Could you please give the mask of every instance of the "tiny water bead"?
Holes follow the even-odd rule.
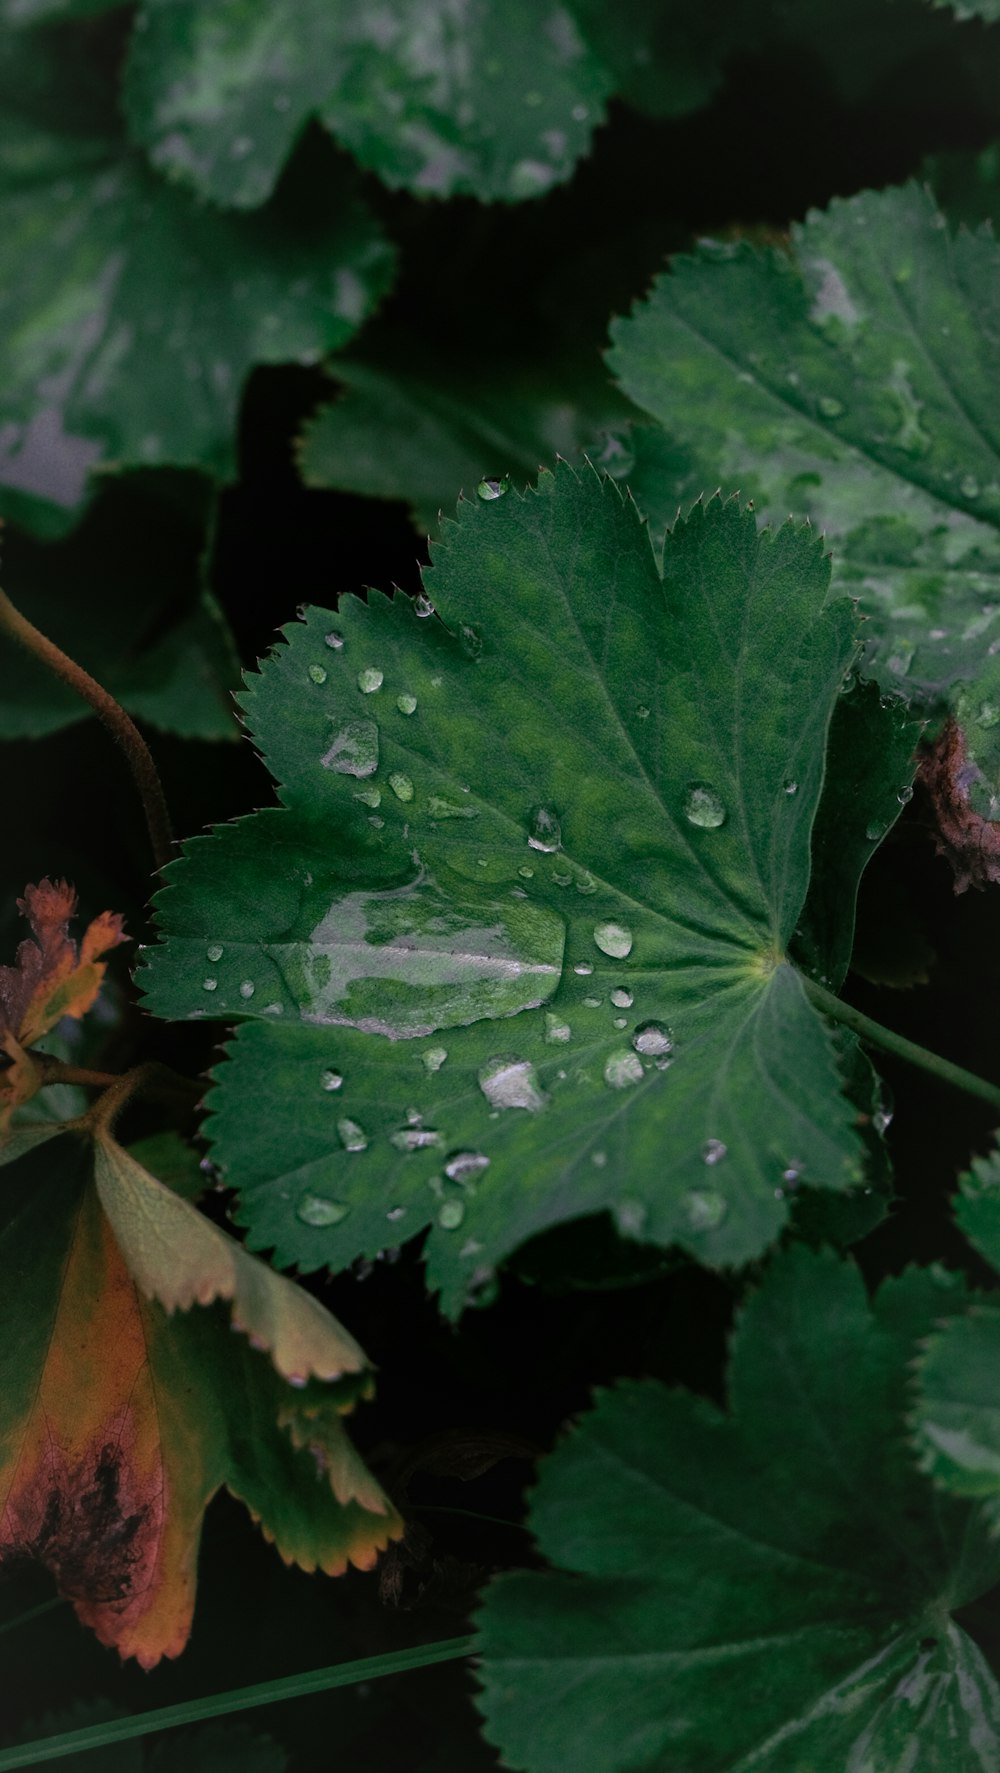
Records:
[[[371,785],[355,792],[353,799],[372,808],[378,807],[381,803],[381,790],[377,786]]]
[[[410,1152],[430,1148],[440,1147],[443,1142],[439,1131],[411,1125],[390,1134],[390,1143],[399,1151]]]
[[[509,491],[510,483],[508,476],[500,477],[485,477],[477,485],[477,495],[483,502],[492,502],[504,496]]]
[[[447,1049],[437,1046],[426,1050],[422,1057],[424,1066],[429,1073],[435,1073],[441,1069],[448,1057]]]
[[[628,956],[633,946],[633,934],[627,927],[613,922],[604,922],[595,926],[593,933],[594,942],[603,953],[613,958],[624,958]]]
[[[696,1232],[715,1230],[725,1217],[728,1209],[726,1199],[715,1189],[696,1189],[688,1192],[683,1201],[684,1215],[689,1229]]]
[[[457,1198],[442,1202],[438,1210],[437,1217],[438,1224],[443,1228],[449,1230],[457,1229],[461,1225],[465,1215],[465,1203]]]
[[[873,820],[866,826],[865,837],[870,842],[879,842],[887,834],[888,826],[885,821]]]
[[[554,884],[560,887],[568,887],[572,882],[572,875],[568,872],[553,870],[551,878]]]
[[[479,817],[479,809],[473,806],[460,804],[450,801],[440,796],[432,795],[428,798],[427,809],[430,817],[434,819],[458,819],[471,820]]]
[[[572,1037],[572,1031],[570,1025],[564,1021],[562,1017],[555,1012],[547,1011],[545,1015],[545,1041],[550,1044],[568,1042]]]
[[[248,1000],[254,996],[255,990],[255,983],[251,980],[244,980],[239,987],[240,996],[246,1000]]]
[[[576,975],[583,976],[590,976],[593,972],[593,966],[588,963],[580,963],[573,968]]]
[[[901,787],[897,792],[897,800],[901,806],[907,805],[913,798],[914,791],[912,786],[907,784]]]
[[[491,1107],[500,1110],[518,1108],[536,1112],[545,1106],[547,1098],[540,1087],[534,1067],[530,1061],[509,1055],[497,1055],[485,1063],[478,1072],[478,1083]]]
[[[413,714],[417,708],[417,697],[409,693],[403,693],[398,696],[396,700],[397,709],[403,714],[408,716]]]
[[[387,1211],[386,1216],[387,1221],[391,1223],[397,1223],[406,1216],[407,1210],[406,1206],[397,1206]]]
[[[357,679],[358,688],[365,694],[370,694],[380,689],[384,681],[384,674],[382,670],[376,667],[366,667],[359,672]]]
[[[388,777],[390,788],[399,800],[403,802],[413,801],[414,796],[414,786],[412,780],[402,772],[395,772]]]
[[[348,1118],[343,1118],[337,1121],[337,1133],[343,1148],[349,1152],[359,1152],[367,1149],[369,1141],[364,1131],[356,1121]]]
[[[333,650],[343,650],[344,642],[343,636],[339,632],[331,631],[324,636],[325,644]]]
[[[334,1092],[340,1090],[344,1080],[342,1074],[334,1069],[328,1069],[322,1072],[320,1080],[321,1088],[327,1092]]]
[[[527,865],[523,865],[518,868],[518,874],[525,879],[532,879],[534,876],[534,869]]]
[[[843,416],[845,409],[844,404],[833,396],[822,396],[819,400],[818,405],[820,413],[823,417],[835,419]]]
[[[597,891],[597,884],[590,872],[586,872],[577,877],[574,883],[577,892],[585,895],[589,895]]]
[[[625,1235],[635,1235],[641,1233],[648,1221],[648,1207],[643,1203],[634,1199],[624,1199],[619,1204],[616,1211],[618,1229]]]
[[[308,675],[311,681],[318,685],[326,684],[327,679],[327,672],[325,668],[318,664],[314,663],[308,667]]]
[[[720,1140],[714,1138],[706,1141],[702,1148],[702,1159],[706,1165],[713,1166],[725,1159],[728,1149],[725,1143]]]
[[[202,988],[207,992],[213,992],[217,989],[218,983],[217,979],[213,977],[206,977],[202,983]]]
[[[684,807],[685,816],[692,825],[705,829],[715,829],[723,825],[727,816],[725,806],[716,792],[704,783],[692,783],[687,790]]]
[[[528,846],[543,853],[554,853],[561,848],[561,823],[554,813],[544,807],[537,807],[531,814]]]
[[[610,1001],[617,1008],[627,1008],[632,1006],[634,1001],[633,993],[625,988],[617,987],[610,992]]]
[[[623,1016],[620,1016],[613,1019],[613,1026],[618,1030],[622,1030],[626,1028],[627,1024],[627,1018]]]
[[[594,995],[585,996],[582,1001],[585,1007],[595,1009],[600,1007],[603,1001],[601,997]]]
[[[224,951],[221,944],[213,944],[206,949],[206,958],[211,962],[216,962],[222,958]]]
[[[465,1150],[454,1153],[446,1162],[443,1170],[449,1180],[466,1186],[489,1166],[491,1160],[484,1154],[476,1151]]]
[[[308,1191],[300,1197],[295,1208],[296,1217],[302,1222],[313,1228],[323,1228],[338,1224],[346,1217],[350,1210],[349,1205],[340,1201],[327,1198]]]
[[[798,783],[793,780],[786,780],[784,783],[784,793],[790,797],[794,796],[798,791]]]
[[[415,615],[420,619],[426,619],[435,614],[434,605],[425,592],[421,591],[415,598],[413,606]]]
[[[644,1075],[641,1061],[635,1052],[627,1049],[619,1049],[611,1054],[606,1061],[603,1074],[605,1082],[612,1088],[624,1088],[640,1082]]]
[[[651,1020],[638,1027],[632,1037],[632,1044],[636,1051],[643,1055],[657,1057],[672,1052],[674,1044],[672,1032],[667,1026],[660,1022]]]

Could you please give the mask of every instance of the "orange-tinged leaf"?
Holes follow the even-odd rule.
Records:
[[[89,1148],[74,1136],[39,1145],[4,1168],[0,1199],[0,1269],[9,1280],[0,1309],[0,1560],[31,1556],[42,1562],[100,1640],[148,1667],[182,1651],[191,1626],[200,1527],[209,1501],[223,1485],[242,1500],[287,1561],[337,1574],[351,1563],[367,1569],[402,1524],[350,1446],[338,1415],[356,1396],[364,1376],[295,1391],[244,1337],[231,1334],[228,1312],[220,1303],[169,1312],[137,1283],[95,1185]],[[146,1190],[162,1186],[134,1164]]]
[[[222,1299],[232,1301],[232,1326],[248,1335],[254,1347],[268,1351],[279,1374],[299,1385],[312,1377],[327,1381],[363,1371],[368,1364],[358,1344],[314,1297],[252,1255],[193,1206],[158,1181],[103,1131],[95,1140],[95,1169],[98,1193],[135,1280],[148,1298],[155,1298],[170,1311]]]

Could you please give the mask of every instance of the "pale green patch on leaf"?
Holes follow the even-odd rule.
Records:
[[[581,1773],[630,1773],[637,1768],[690,1768],[702,1773],[803,1773],[803,1769],[934,1769],[936,1773],[993,1773],[1000,1764],[1000,1690],[981,1652],[949,1615],[990,1587],[1000,1574],[1000,1554],[971,1510],[939,1499],[906,1458],[900,1434],[907,1365],[915,1342],[949,1301],[948,1289],[926,1272],[887,1282],[871,1309],[854,1266],[797,1248],[776,1259],[738,1321],[729,1374],[730,1411],[656,1383],[629,1381],[603,1394],[543,1465],[529,1515],[540,1549],[554,1570],[503,1575],[491,1585],[478,1623],[486,1730],[509,1768],[558,1773],[572,1739]]]
[[[673,440],[700,466],[702,485],[739,489],[770,515],[807,514],[833,545],[835,586],[858,598],[868,621],[867,661],[880,682],[926,704],[945,702],[960,713],[975,774],[967,792],[974,812],[995,818],[1000,794],[1000,251],[989,230],[952,237],[929,195],[915,185],[837,202],[792,230],[791,251],[709,243],[695,258],[679,258],[629,319],[615,323],[610,361],[627,394],[666,426]],[[637,496],[652,521],[672,519],[674,490],[647,475]]]
[[[244,1021],[212,1097],[211,1134],[253,1243],[304,1269],[345,1263],[430,1227],[429,1277],[453,1313],[512,1249],[548,1226],[611,1207],[626,1234],[722,1264],[745,1262],[775,1239],[790,1211],[784,1181],[844,1192],[861,1179],[862,1147],[830,1037],[784,954],[805,902],[828,728],[856,641],[851,606],[827,599],[828,567],[816,537],[791,525],[764,535],[735,502],[698,507],[668,537],[662,578],[634,509],[611,484],[562,466],[525,497],[512,490],[463,505],[435,553],[423,604],[373,595],[295,625],[243,698],[249,728],[279,783],[283,805],[191,842],[158,905],[166,942],[150,954],[142,981],[155,1014]]]
[[[330,6],[326,0],[219,0],[208,9],[192,0],[143,0],[126,75],[126,106],[133,133],[159,170],[190,182],[216,202],[243,207],[259,204],[271,193],[284,161],[307,120],[314,115],[382,181],[429,197],[468,192],[482,199],[513,201],[539,196],[569,177],[604,112],[613,77],[586,44],[571,10],[559,0],[510,0],[501,8],[486,0],[390,0],[379,6]]]
[[[389,284],[394,256],[343,171],[332,167],[319,207],[304,217],[286,191],[255,218],[222,216],[196,206],[183,192],[161,185],[113,132],[113,113],[63,117],[58,73],[23,99],[19,82],[32,38],[14,35],[0,57],[5,157],[0,183],[0,367],[5,393],[0,473],[7,513],[49,523],[74,511],[84,497],[88,475],[98,464],[198,466],[222,477],[233,471],[233,429],[244,380],[253,364],[314,360],[346,343]]]

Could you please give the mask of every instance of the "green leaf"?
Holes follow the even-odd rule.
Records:
[[[231,693],[239,679],[238,663],[223,615],[205,584],[205,552],[215,509],[211,486],[203,476],[156,471],[106,480],[76,531],[60,542],[38,542],[13,525],[4,532],[3,583],[20,610],[143,722],[190,738],[215,739],[237,737]],[[90,716],[91,710],[65,683],[9,639],[0,636],[0,669],[5,687],[0,709],[0,738],[39,737]]]
[[[216,202],[246,208],[266,200],[305,121],[315,114],[383,182],[425,195],[472,194],[484,200],[535,198],[569,177],[602,117],[613,79],[582,38],[571,11],[557,0],[540,9],[532,0],[510,0],[501,8],[485,0],[443,8],[432,0],[392,0],[378,8],[333,6],[318,0],[219,0],[209,10],[193,0],[142,0],[126,74],[126,108],[133,134],[160,170],[188,181]]]
[[[792,231],[792,253],[737,244],[707,246],[697,258],[679,259],[630,319],[615,323],[610,361],[630,397],[669,427],[674,442],[698,459],[703,486],[738,487],[768,513],[807,513],[834,545],[835,585],[857,597],[869,619],[868,664],[884,686],[957,711],[976,773],[968,794],[975,813],[993,818],[1000,803],[1000,411],[1000,253],[989,231],[951,237],[927,192],[912,186],[834,203]],[[668,521],[674,508],[671,487],[662,483],[657,497],[640,500],[652,520]]]
[[[103,122],[62,115],[59,79],[40,77],[23,98],[19,82],[30,39],[11,33],[0,56],[0,89],[5,137],[11,141],[0,177],[0,367],[5,393],[0,469],[6,512],[53,524],[80,505],[89,472],[99,463],[197,466],[224,477],[234,466],[234,427],[244,378],[253,364],[313,360],[345,344],[388,285],[394,257],[342,169],[332,165],[321,198],[302,213],[295,189],[282,191],[258,217],[246,218],[215,215],[152,178]]]
[[[951,11],[960,22],[977,19],[989,24],[1000,22],[1000,0],[931,0],[934,7]]]
[[[0,10],[0,21],[9,26],[35,26],[57,21],[89,17],[113,10],[121,5],[121,0],[3,0]]]
[[[338,359],[335,373],[342,390],[334,403],[322,408],[306,426],[298,454],[304,483],[410,503],[424,531],[438,532],[441,510],[451,511],[460,492],[472,493],[481,478],[511,476],[526,483],[553,457],[576,458],[600,429],[619,420],[629,409],[608,380],[597,352],[557,355],[544,340],[544,351],[532,361],[522,341],[500,353],[456,350],[430,355],[418,339],[399,338],[398,327],[379,355],[365,354]]]
[[[571,0],[572,8],[589,41],[613,73],[618,94],[641,111],[656,117],[682,116],[707,102],[722,82],[725,58],[759,36],[761,8],[754,8],[752,21],[748,9],[729,0],[716,0],[711,7],[691,7],[686,0],[615,0]]]
[[[511,1768],[547,1773],[563,1766],[569,1739],[583,1773],[618,1773],[652,1767],[712,1773],[804,1773],[804,1769],[926,1769],[928,1773],[980,1773],[1000,1767],[1000,1690],[977,1646],[949,1616],[1000,1576],[1000,1556],[966,1507],[941,1501],[908,1462],[900,1431],[908,1354],[948,1294],[925,1272],[888,1282],[871,1310],[855,1267],[798,1248],[777,1259],[739,1320],[732,1351],[728,1414],[699,1398],[649,1382],[628,1381],[604,1394],[544,1464],[530,1513],[540,1550],[556,1569],[500,1576],[490,1587],[478,1624],[487,1733]]]
[[[788,1216],[781,1176],[842,1191],[860,1179],[861,1148],[829,1035],[783,955],[804,903],[828,726],[855,642],[851,606],[827,600],[828,568],[816,537],[792,526],[765,535],[735,502],[698,507],[667,538],[662,581],[636,513],[611,484],[562,466],[525,497],[513,491],[460,507],[426,581],[435,606],[374,595],[296,625],[244,697],[248,726],[279,783],[283,806],[191,842],[158,903],[166,944],[152,952],[142,979],[155,1014],[245,1020],[212,1098],[211,1134],[253,1241],[305,1269],[344,1263],[432,1224],[428,1271],[451,1313],[511,1249],[550,1225],[611,1206],[627,1235],[686,1248],[710,1263],[740,1263],[767,1247]]]
[[[993,1295],[987,1295],[930,1339],[921,1359],[919,1374],[920,1396],[914,1420],[916,1443],[926,1469],[948,1490],[980,1500],[995,1533],[1000,1532],[1000,1310]],[[995,1148],[987,1157],[974,1159],[969,1172],[960,1177],[954,1215],[962,1231],[987,1262],[1000,1271],[1000,1153]]]

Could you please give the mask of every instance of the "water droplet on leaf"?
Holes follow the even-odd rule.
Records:
[[[501,477],[486,477],[479,482],[477,488],[477,495],[483,502],[492,502],[504,496],[509,490],[510,482],[507,476]]]
[[[389,775],[388,782],[393,792],[400,801],[409,802],[414,798],[414,787],[411,779],[400,771]]]
[[[462,1223],[465,1215],[465,1205],[463,1201],[456,1199],[443,1201],[438,1210],[437,1219],[442,1228],[449,1230],[457,1229]]]
[[[216,978],[212,977],[204,978],[202,988],[207,992],[214,992],[217,988],[218,982]]]
[[[414,614],[421,619],[426,619],[435,614],[434,606],[427,594],[421,591],[414,599]]]
[[[887,822],[880,820],[872,820],[867,826],[865,832],[866,839],[871,842],[878,842],[885,836],[888,829]]]
[[[633,934],[628,928],[613,922],[605,922],[595,926],[593,936],[595,943],[602,952],[613,958],[625,958],[631,951],[633,944]]]
[[[348,723],[340,729],[330,748],[321,759],[323,767],[334,772],[361,778],[372,775],[377,770],[379,759],[379,737],[378,728],[374,721],[361,720]]]
[[[380,689],[384,681],[384,674],[382,670],[376,667],[366,667],[358,673],[357,681],[359,689],[366,694],[372,693]]]
[[[689,1228],[695,1232],[712,1230],[718,1227],[724,1218],[728,1209],[725,1199],[718,1191],[710,1189],[696,1189],[688,1192],[683,1201],[684,1212]]]
[[[428,1073],[434,1073],[441,1069],[447,1058],[447,1050],[442,1047],[434,1047],[426,1050],[423,1055],[423,1063]]]
[[[539,1085],[534,1066],[529,1061],[508,1055],[499,1055],[492,1058],[478,1071],[478,1083],[490,1106],[497,1109],[519,1108],[534,1112],[544,1107],[547,1099]]]
[[[844,404],[833,396],[822,396],[818,402],[819,410],[822,416],[833,419],[843,416],[845,409]]]
[[[350,1152],[359,1152],[368,1148],[368,1139],[363,1130],[357,1122],[348,1118],[343,1118],[337,1121],[338,1136],[344,1149]]]
[[[410,716],[416,711],[417,705],[417,698],[408,692],[398,695],[396,704],[399,711],[405,715]]]
[[[321,1075],[321,1086],[324,1091],[332,1092],[341,1089],[344,1080],[342,1074],[334,1069],[327,1069]]]
[[[330,631],[324,637],[326,646],[334,650],[341,650],[344,645],[344,640],[342,635],[336,631]]]
[[[572,1038],[572,1032],[570,1026],[555,1012],[547,1011],[545,1015],[545,1041],[550,1044],[567,1042]]]
[[[637,1028],[632,1038],[632,1043],[637,1052],[649,1056],[660,1056],[673,1050],[673,1037],[669,1028],[659,1021],[648,1021]]]
[[[327,672],[324,667],[314,663],[308,667],[308,675],[312,682],[318,685],[326,684],[327,678]]]
[[[296,1215],[299,1220],[313,1228],[329,1227],[340,1223],[350,1211],[349,1205],[339,1201],[330,1199],[308,1191],[300,1197],[295,1208]]]
[[[724,1142],[714,1138],[706,1141],[702,1148],[702,1157],[705,1165],[714,1166],[726,1158],[728,1148]]]
[[[726,810],[722,801],[712,788],[702,783],[693,783],[688,788],[685,801],[685,816],[691,824],[704,829],[714,829],[720,827],[726,820]]]
[[[466,1150],[454,1153],[446,1162],[444,1168],[445,1174],[451,1181],[466,1185],[489,1166],[490,1160],[484,1153]]]
[[[255,983],[251,980],[245,980],[240,984],[239,989],[241,997],[248,1000],[253,997],[255,990]]]
[[[553,853],[561,849],[561,829],[559,820],[551,811],[543,807],[538,807],[532,812],[528,842],[533,849],[546,853]]]
[[[212,962],[216,962],[223,957],[224,950],[221,944],[213,944],[206,949],[206,958]]]
[[[640,1082],[644,1075],[641,1061],[636,1053],[628,1049],[618,1049],[609,1056],[604,1067],[604,1080],[612,1088],[623,1088]]]
[[[634,1002],[633,993],[625,988],[619,987],[612,990],[610,994],[611,1003],[617,1008],[630,1008]]]

